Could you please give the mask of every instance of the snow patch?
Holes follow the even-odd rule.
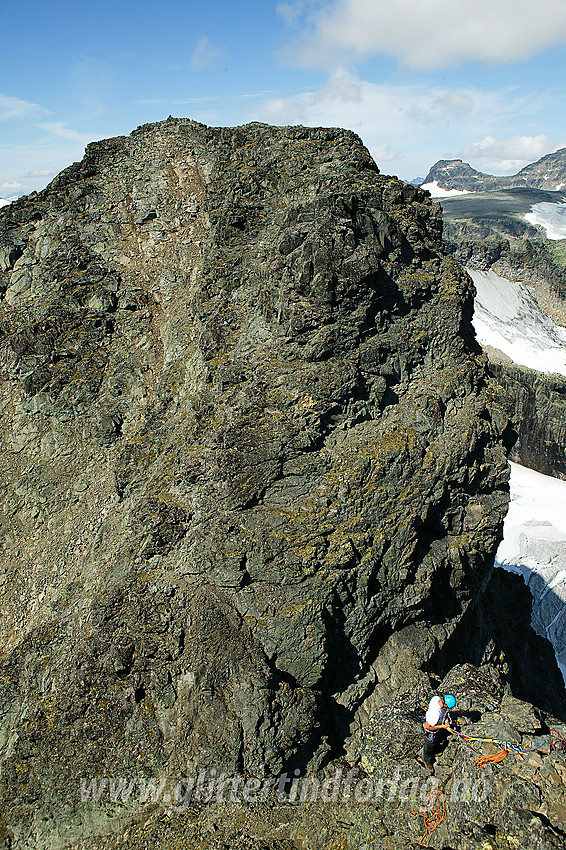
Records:
[[[566,481],[541,474],[511,462],[510,493],[510,505],[504,524],[503,539],[496,556],[495,565],[522,576],[534,598],[532,616],[532,626],[538,634],[548,638],[553,645],[559,666],[566,681]]]
[[[524,218],[532,225],[539,226],[545,229],[547,238],[553,240],[559,240],[566,239],[566,203],[560,203],[543,202],[532,205],[530,213],[525,214]],[[564,185],[560,183],[560,188]]]
[[[468,268],[477,291],[473,321],[479,343],[497,348],[518,364],[542,372],[566,375],[566,329],[558,325],[543,313],[525,286],[517,282],[512,282],[490,270],[486,272]]]
[[[432,198],[443,198],[453,196],[469,194],[474,194],[468,190],[446,189],[439,186],[436,180],[430,183],[422,184],[421,189],[428,190]]]

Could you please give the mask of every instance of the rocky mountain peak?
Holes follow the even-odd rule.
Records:
[[[2,510],[2,674],[1,682],[3,831],[13,846],[80,846],[85,830],[107,847],[132,814],[102,802],[96,816],[69,791],[69,776],[127,776],[153,780],[183,774],[189,763],[249,776],[319,769],[342,753],[352,727],[362,728],[367,705],[429,687],[428,673],[444,674],[463,651],[509,664],[487,624],[473,631],[473,614],[485,594],[507,504],[507,420],[492,400],[486,365],[472,333],[472,284],[459,265],[442,251],[440,210],[423,191],[381,174],[357,136],[345,130],[267,127],[212,128],[173,118],[88,147],[83,160],[61,173],[46,189],[0,210]]]

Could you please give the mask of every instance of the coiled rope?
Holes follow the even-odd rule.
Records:
[[[443,791],[436,789],[430,792],[427,796],[424,805],[424,812],[419,812],[412,809],[413,814],[423,817],[424,822],[425,832],[418,842],[419,845],[428,847],[433,833],[436,829],[445,819],[447,815],[446,808],[445,795]]]

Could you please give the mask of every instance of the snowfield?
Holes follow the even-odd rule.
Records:
[[[541,227],[545,229],[547,238],[553,240],[559,240],[566,239],[566,203],[557,204],[557,203],[542,202],[535,204],[531,207],[531,212],[526,214],[524,217],[530,224]]]
[[[512,282],[490,270],[486,272],[467,268],[477,290],[473,322],[478,341],[482,345],[488,345],[500,350],[516,363],[542,372],[566,375],[566,329],[558,325],[543,313],[525,286],[517,282]]]
[[[509,571],[522,575],[534,598],[532,617],[532,624],[537,634],[547,637],[553,645],[560,668],[566,683],[566,481],[541,474],[511,462],[510,496],[511,500],[504,526],[504,536],[497,553],[495,564]]]
[[[420,188],[428,190],[432,198],[445,198],[459,195],[474,194],[467,190],[461,190],[453,189],[447,190],[439,186],[436,180],[426,184],[422,184]]]

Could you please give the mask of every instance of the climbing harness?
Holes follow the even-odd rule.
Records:
[[[413,814],[423,817],[424,822],[425,832],[418,842],[419,845],[428,847],[433,833],[436,829],[445,819],[447,815],[446,808],[445,795],[443,791],[435,789],[428,794],[424,804],[424,812],[419,812],[411,809]]]

